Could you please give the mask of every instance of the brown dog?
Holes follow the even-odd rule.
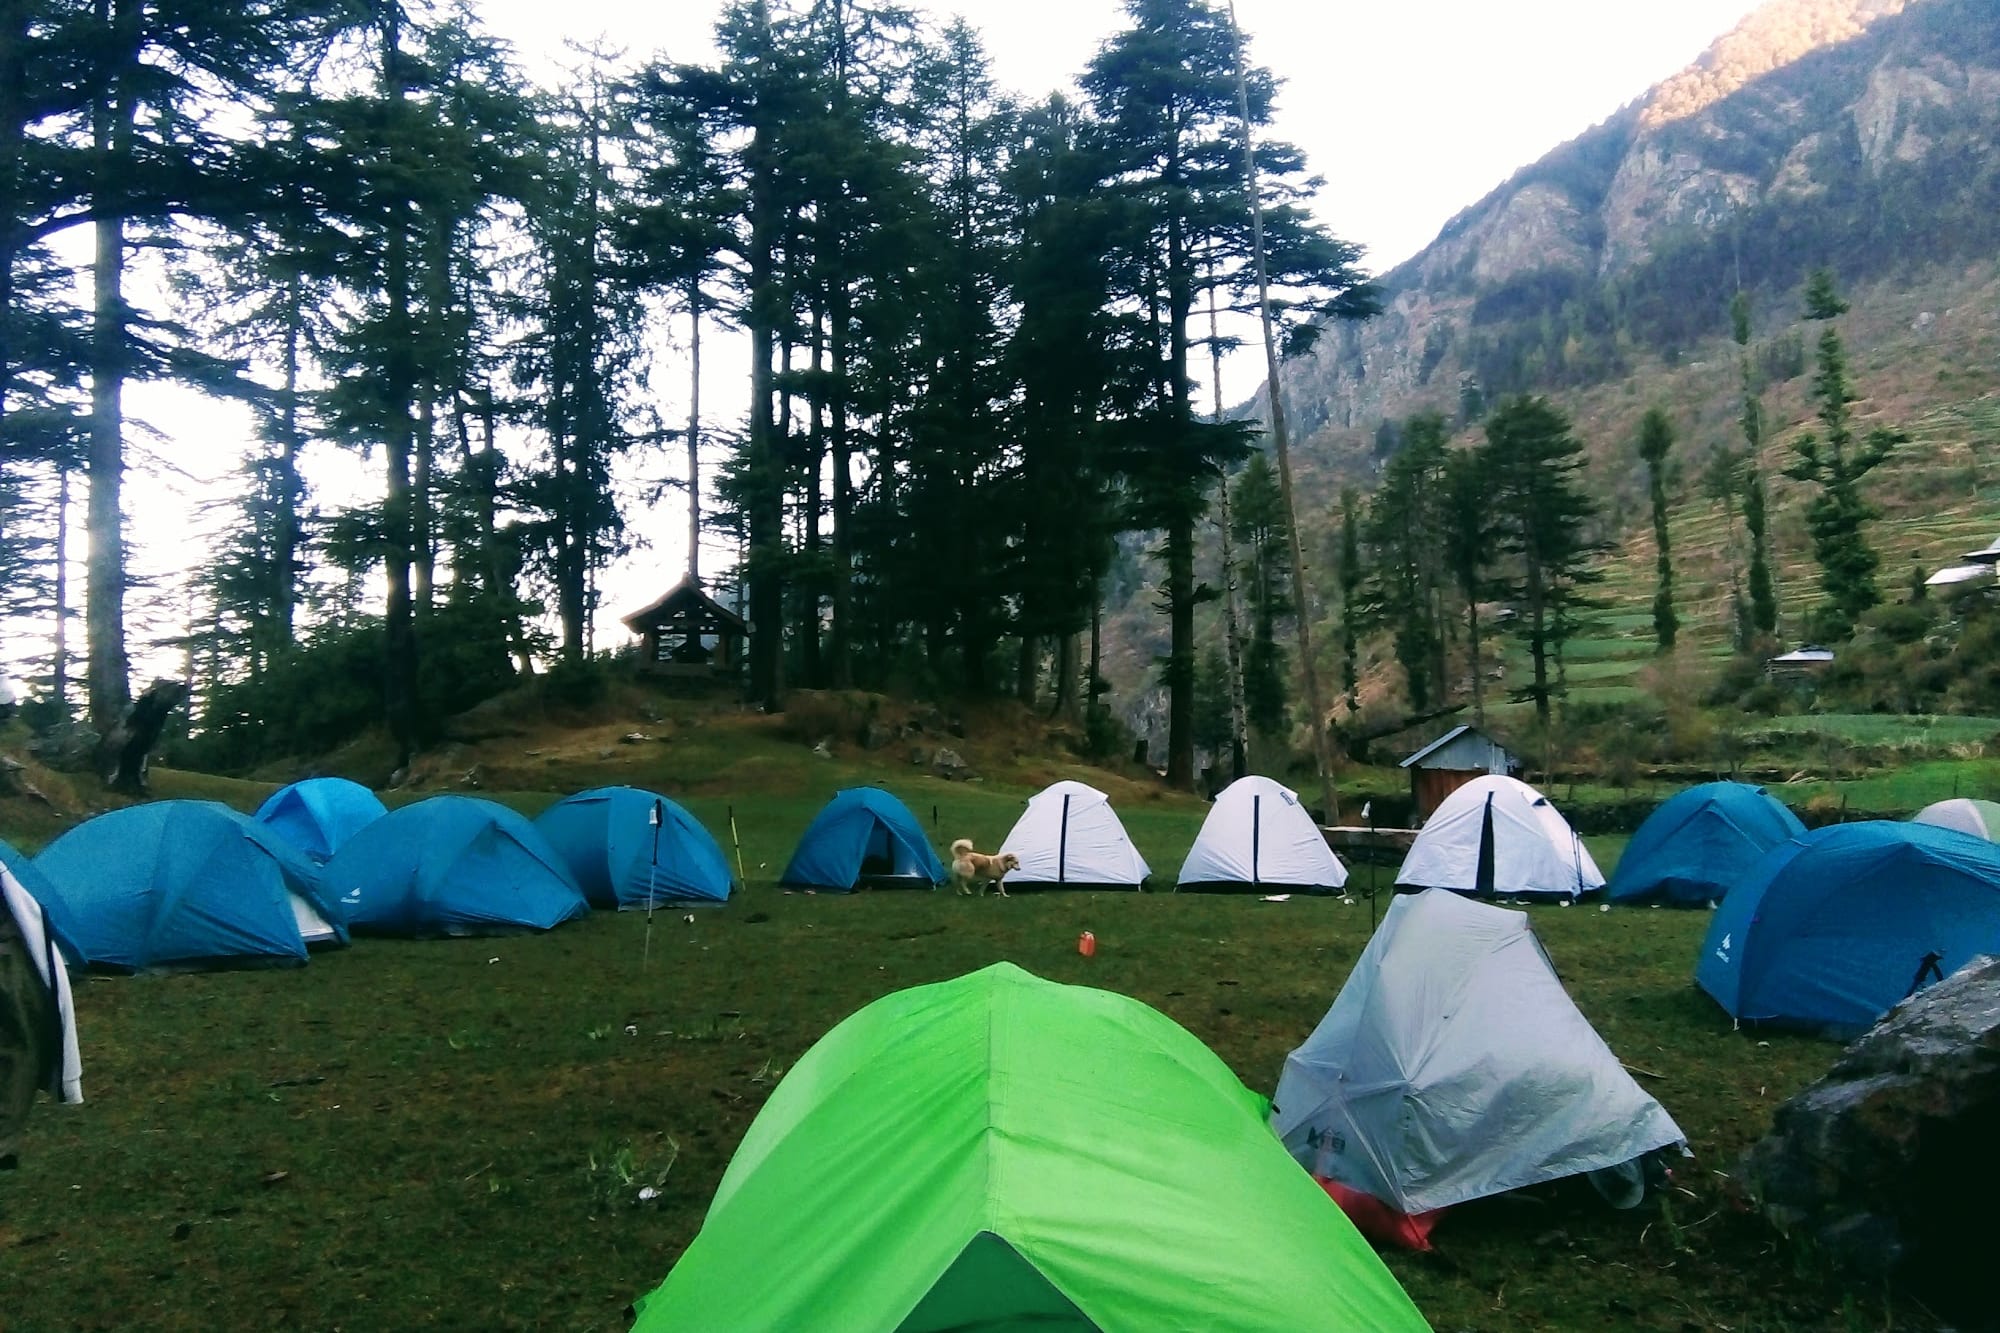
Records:
[[[959,839],[951,845],[952,858],[951,871],[956,892],[962,895],[972,895],[976,884],[978,896],[983,896],[988,882],[992,883],[1001,897],[1007,897],[1003,875],[1019,868],[1018,858],[1013,852],[994,856],[977,853],[970,839]]]

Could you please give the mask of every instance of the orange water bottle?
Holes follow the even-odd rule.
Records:
[[[1093,933],[1087,930],[1079,935],[1078,946],[1078,953],[1086,958],[1093,957],[1096,949],[1096,941]]]

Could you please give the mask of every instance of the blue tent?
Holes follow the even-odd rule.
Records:
[[[44,922],[68,962],[72,965],[82,965],[84,959],[74,940],[74,925],[67,917],[67,908],[45,874],[32,860],[4,840],[0,840],[0,862],[42,907]]]
[[[650,902],[680,900],[727,901],[733,880],[722,850],[704,828],[685,809],[666,797],[629,787],[605,787],[579,793],[553,805],[533,822],[561,859],[592,905],[603,908],[645,908]]]
[[[807,829],[781,879],[782,884],[850,892],[865,881],[873,884],[890,883],[934,888],[944,883],[948,875],[911,812],[896,798],[880,788],[864,787],[841,790],[822,810]]]
[[[323,865],[357,831],[388,813],[382,802],[367,787],[340,777],[306,779],[278,789],[258,810],[253,818],[270,828],[314,862]]]
[[[1660,805],[1631,838],[1613,874],[1607,896],[1611,902],[1701,906],[1724,899],[1733,888],[1742,883],[1765,852],[1788,839],[1803,836],[1806,829],[1789,809],[1757,787],[1737,782],[1711,782],[1686,789]]]
[[[350,925],[357,931],[414,937],[463,936],[546,929],[587,914],[590,908],[554,850],[525,817],[492,801],[456,796],[437,796],[395,810],[356,833],[327,865],[321,875],[328,893],[339,899]]]
[[[210,801],[162,801],[105,813],[66,832],[36,859],[59,905],[53,914],[84,963],[123,971],[190,965],[300,964],[306,961],[308,943],[346,943],[343,917],[318,884],[313,867],[267,829],[228,807]]]
[[[1863,1030],[1918,988],[1951,973],[1981,953],[2000,952],[2000,847],[1964,833],[1922,824],[1870,821],[1821,828],[1773,848],[1714,914],[1695,972],[1696,983],[1739,1020],[1776,1022],[1845,1034]]]

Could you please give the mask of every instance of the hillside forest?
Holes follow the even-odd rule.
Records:
[[[561,88],[533,87],[465,7],[372,0],[21,2],[3,7],[0,214],[4,219],[0,553],[9,618],[50,628],[30,676],[44,724],[80,715],[108,737],[132,701],[121,517],[148,500],[123,487],[134,435],[120,393],[137,380],[174,379],[254,407],[260,431],[227,547],[189,595],[199,606],[184,647],[195,759],[223,767],[320,750],[368,725],[386,725],[403,763],[445,717],[533,672],[588,683],[597,574],[633,537],[606,481],[616,458],[638,448],[680,452],[693,529],[734,541],[733,569],[687,569],[748,616],[748,696],[774,710],[793,686],[1011,691],[1079,714],[1097,679],[1083,647],[1116,535],[1158,532],[1176,648],[1164,671],[1185,702],[1193,677],[1194,531],[1222,471],[1252,452],[1252,428],[1197,415],[1191,385],[1220,342],[1201,322],[1252,300],[1243,136],[1269,119],[1273,81],[1252,67],[1239,91],[1234,32],[1224,11],[1201,0],[1130,0],[1126,23],[1079,76],[1084,98],[1017,103],[996,93],[977,32],[870,0],[732,4],[719,21],[719,62],[629,61],[585,50]],[[1258,143],[1272,302],[1293,337],[1373,307],[1355,252],[1300,207],[1307,165],[1284,143]],[[748,418],[665,420],[642,388],[664,326],[698,369],[703,336],[740,328],[750,347]],[[328,441],[366,457],[380,489],[365,505],[321,506],[302,484],[300,451]],[[71,492],[86,497],[87,580],[69,587]],[[1177,714],[1176,778],[1189,776],[1186,708]],[[157,301],[132,276],[142,263],[167,274]]]

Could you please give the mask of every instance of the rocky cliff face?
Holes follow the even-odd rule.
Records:
[[[1347,474],[1367,471],[1366,432],[1418,410],[1454,411],[1509,391],[1556,389],[1616,376],[1629,349],[1663,350],[1719,328],[1735,280],[1774,295],[1791,290],[1806,268],[1828,262],[1850,283],[1888,264],[1995,253],[1977,224],[1969,235],[1949,219],[1993,213],[1994,161],[2000,153],[2000,28],[1992,0],[1774,0],[1713,46],[1698,64],[1534,165],[1450,222],[1428,249],[1386,276],[1387,307],[1380,319],[1336,331],[1284,376],[1283,389],[1315,463]]]

